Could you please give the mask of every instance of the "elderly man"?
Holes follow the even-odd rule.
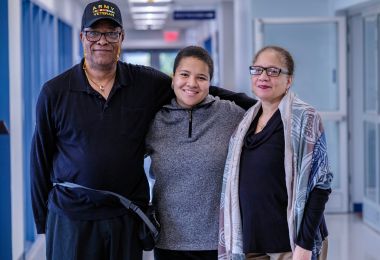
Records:
[[[149,67],[133,65],[118,61],[124,34],[120,10],[113,2],[101,1],[87,4],[82,17],[82,30],[80,34],[84,52],[84,59],[72,68],[44,84],[39,97],[36,110],[36,126],[32,144],[31,159],[31,177],[33,210],[38,234],[46,233],[47,249],[47,259],[60,260],[76,259],[81,260],[88,259],[137,260],[142,258],[142,248],[138,238],[138,227],[141,221],[133,212],[123,207],[114,197],[83,189],[74,189],[52,184],[68,181],[92,188],[111,191],[126,197],[142,207],[147,205],[149,198],[149,187],[143,168],[145,136],[152,118],[162,105],[168,102],[173,95],[171,88],[171,77]],[[224,98],[234,97],[231,93],[223,91]],[[211,92],[217,95],[221,90],[215,87]],[[237,95],[243,103],[247,101],[244,96]],[[253,102],[246,102],[248,107]]]

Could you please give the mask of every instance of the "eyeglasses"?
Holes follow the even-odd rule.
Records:
[[[249,68],[251,76],[252,75],[261,75],[265,70],[267,75],[267,76],[274,77],[278,77],[281,73],[284,74],[290,75],[288,71],[283,70],[279,68],[273,67],[268,67],[254,66],[250,66]]]
[[[84,31],[85,35],[87,40],[91,42],[96,42],[100,40],[103,34],[105,36],[106,40],[110,43],[114,43],[118,42],[121,32],[113,31],[115,32],[104,32],[104,33],[97,31]]]

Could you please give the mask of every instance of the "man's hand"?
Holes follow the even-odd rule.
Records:
[[[312,252],[312,251],[304,249],[301,247],[297,245],[296,245],[295,249],[293,253],[293,260],[311,260]]]

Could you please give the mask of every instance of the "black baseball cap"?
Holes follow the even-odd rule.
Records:
[[[121,27],[123,27],[122,19],[120,10],[117,5],[111,2],[107,1],[94,1],[96,2],[89,3],[85,8],[82,18],[82,24],[81,29],[83,30],[85,28],[90,27],[96,22],[103,19],[107,19],[112,21],[119,25]]]

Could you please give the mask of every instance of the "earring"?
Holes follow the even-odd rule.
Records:
[[[285,92],[285,95],[288,93],[289,89],[288,87]]]

